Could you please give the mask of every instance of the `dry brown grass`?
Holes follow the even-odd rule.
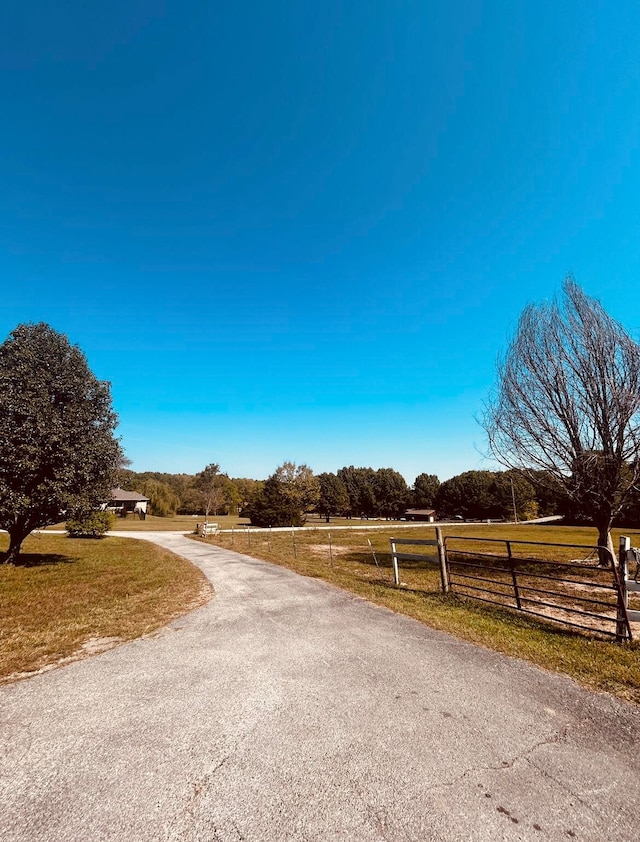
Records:
[[[25,540],[19,566],[0,566],[0,682],[87,654],[149,633],[210,598],[212,590],[204,575],[186,560],[150,543],[113,537],[100,540],[75,539],[41,533]],[[5,550],[8,544],[7,535],[1,535],[0,549]]]

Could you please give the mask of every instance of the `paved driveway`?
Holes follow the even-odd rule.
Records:
[[[638,709],[581,689],[570,681],[462,642],[318,582],[256,560],[166,533],[146,536],[194,561],[213,582],[217,595],[213,601],[155,635],[0,689],[0,838],[4,840],[65,840],[205,840],[266,842],[288,840],[629,840],[640,839],[640,721]]]

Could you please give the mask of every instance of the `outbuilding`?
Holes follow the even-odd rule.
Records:
[[[404,514],[404,518],[407,520],[416,521],[421,521],[433,523],[436,519],[436,509],[407,509]]]
[[[128,491],[120,488],[116,488],[111,491],[110,499],[105,508],[109,511],[111,511],[120,516],[124,516],[128,513],[133,512],[140,514],[143,519],[146,515],[149,498],[135,491]]]

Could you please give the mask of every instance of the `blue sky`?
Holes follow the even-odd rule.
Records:
[[[496,355],[503,350],[525,304],[554,295],[568,271],[636,336],[640,336],[640,6],[635,2],[323,2],[37,2],[6,7],[0,34],[0,258],[2,338],[20,322],[45,320],[81,346],[97,376],[110,381],[123,444],[135,470],[197,471],[213,460],[232,476],[266,477],[285,459],[308,463],[318,472],[351,464],[395,467],[411,482],[422,471],[444,479],[465,470],[490,466],[478,417],[494,380]]]

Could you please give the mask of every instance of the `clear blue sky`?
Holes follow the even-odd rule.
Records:
[[[214,460],[232,476],[266,477],[285,459],[309,463],[317,473],[350,464],[395,467],[411,482],[421,471],[447,476],[485,466],[483,433],[475,420],[494,380],[495,362],[526,303],[553,296],[568,272],[635,334],[640,335],[640,5],[636,2],[522,2],[261,2],[42,2],[6,4],[0,35],[0,258],[2,339],[20,322],[45,320],[82,347],[96,376],[110,380],[124,447],[135,469],[195,472]]]

